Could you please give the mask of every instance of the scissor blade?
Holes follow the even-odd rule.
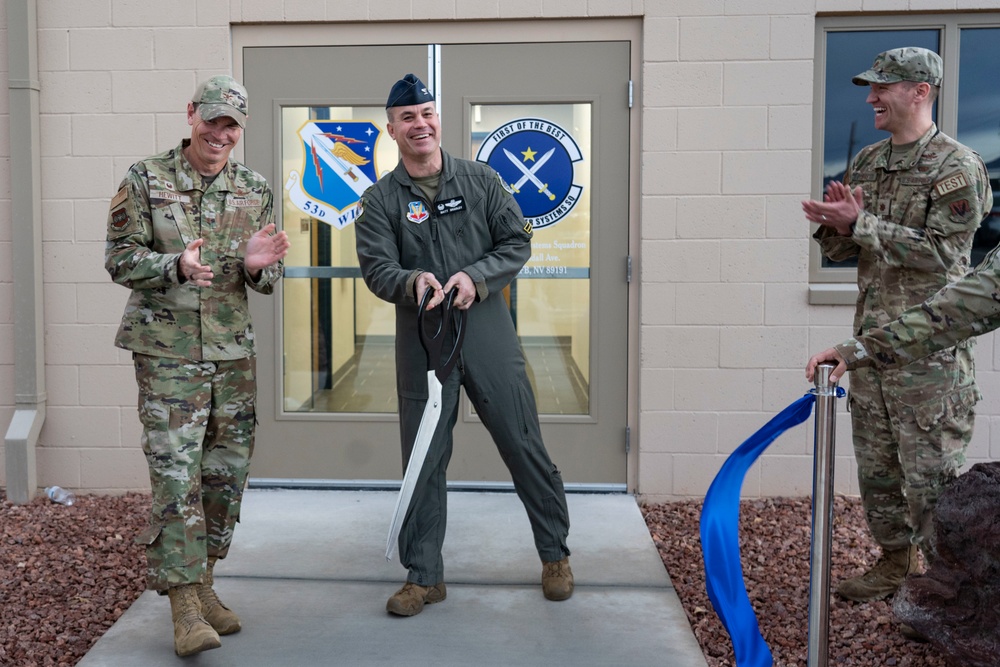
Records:
[[[410,505],[416,484],[442,411],[442,385],[432,369],[428,374],[428,397],[403,479],[397,500],[387,540],[385,557],[388,562],[397,554],[398,540],[402,525]]]

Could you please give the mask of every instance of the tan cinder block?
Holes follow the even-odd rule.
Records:
[[[217,0],[197,0],[196,9],[197,24],[201,26],[228,26],[230,22],[231,7],[229,2],[220,2]]]
[[[74,365],[62,365],[46,364],[45,375],[48,406],[76,406],[80,405],[79,367]]]
[[[118,423],[118,408],[109,406],[50,406],[46,414],[46,419],[39,441],[47,448],[70,448],[75,449],[92,447],[103,448],[119,446],[119,434],[113,426]],[[80,390],[83,396],[95,393],[98,387],[83,385]]]
[[[763,325],[764,295],[764,285],[757,283],[734,284],[722,283],[684,283],[676,285],[676,325]]]
[[[413,10],[413,19],[419,19],[429,20],[452,19],[458,18],[454,0],[423,0],[422,2],[414,3]]]
[[[69,51],[70,69],[82,71],[105,71],[121,68],[126,62],[128,69],[135,70],[147,70],[153,67],[152,43],[154,34],[154,30],[116,27],[110,28],[75,30],[69,31]]]
[[[986,461],[991,460],[990,453],[990,429],[991,425],[989,419],[980,419],[975,425],[972,438],[966,452],[967,460],[974,461]]]
[[[768,108],[768,127],[767,148],[774,149],[810,150],[812,145],[812,105],[794,105],[792,106],[773,106]]]
[[[816,12],[849,11],[861,11],[863,0],[816,0]]]
[[[112,18],[115,26],[149,27],[186,26],[192,25],[196,20],[196,0],[158,0],[154,3],[133,0],[113,2]],[[215,4],[224,4],[219,1]]]
[[[703,197],[679,197],[677,208],[677,236],[684,239],[701,238],[709,239],[736,238],[764,238],[767,224],[765,198],[761,196],[707,196]]]
[[[810,353],[805,361],[813,354],[831,347],[845,340],[853,335],[852,312],[847,311],[845,307],[840,307],[847,317],[836,324],[828,326],[816,326],[814,322],[809,328],[807,342]]]
[[[805,15],[791,16],[771,16],[770,51],[770,58],[776,60],[812,59],[814,55],[814,35],[815,17],[810,13]],[[806,5],[806,3],[795,3],[799,5]]]
[[[723,65],[719,63],[687,63],[656,62],[643,64],[643,101],[645,107],[717,106],[722,103],[723,89]]]
[[[644,416],[640,426],[640,435],[643,453],[656,452],[698,454],[713,454],[718,452],[718,415],[712,412],[652,412]],[[689,389],[678,384],[676,393],[678,397]]]
[[[641,345],[641,356],[640,363],[642,368],[715,368],[719,366],[719,350],[720,330],[716,327],[643,326],[640,333]]]
[[[807,381],[805,371],[806,359],[792,359],[793,365],[789,368],[770,368],[764,369],[764,411],[776,414],[801,398],[813,388],[813,383]],[[796,366],[794,362],[800,362]]]
[[[368,19],[368,2],[343,2],[343,0],[326,0],[326,20],[331,21],[356,21]]]
[[[674,410],[674,377],[675,373],[674,369],[652,368],[642,368],[640,372],[640,387],[639,391],[641,398],[643,413],[643,420],[648,412],[668,410]]]
[[[103,283],[82,283],[77,286],[78,298],[81,305],[77,317],[78,322],[85,324],[107,324],[116,325],[120,322],[126,303],[131,291],[119,285],[113,283],[109,280]]]
[[[641,303],[641,325],[669,325],[675,323],[675,296],[676,286],[671,283],[648,283],[642,286],[640,297]]]
[[[768,495],[792,496],[810,495],[812,491],[813,467],[813,461],[811,456],[764,456],[758,461],[761,471],[761,486],[768,490]]]
[[[154,61],[156,70],[179,70],[192,69],[225,71],[229,69],[231,48],[228,31],[225,27],[200,27],[196,28],[176,28],[154,31]],[[191,90],[184,99],[188,99],[195,86],[191,86]]]
[[[48,282],[44,288],[44,295],[43,310],[46,324],[72,324],[76,323],[77,307],[77,294],[76,285],[70,282],[62,283]]]
[[[111,450],[87,449],[80,453],[81,482],[84,487],[89,488],[133,490],[148,486],[149,477],[148,466],[141,450],[136,449],[126,450],[121,449]]]
[[[39,109],[42,114],[79,113],[107,113],[112,111],[112,76],[110,72],[78,72],[72,71],[50,72],[41,71],[39,75],[40,82]],[[143,91],[143,96],[149,91]]]
[[[666,18],[646,18],[643,27],[643,59],[645,63],[671,61],[675,62],[679,60],[679,42],[680,38],[679,29],[680,23],[679,19],[674,17]]]
[[[796,240],[754,240],[726,240],[721,242],[722,281],[736,284],[750,282],[798,282],[806,279],[808,262],[807,247],[808,242],[804,239]]]
[[[542,0],[500,0],[499,5],[499,14],[500,18],[511,18],[540,17],[542,14]]]
[[[644,8],[649,16],[700,16],[723,15],[725,11],[725,0],[645,0]]]
[[[726,108],[708,107],[706,108],[684,108],[678,110],[677,132],[679,151],[696,150],[700,151],[717,150],[764,149],[767,143],[768,125],[767,109],[763,107],[730,107]]]
[[[12,323],[0,323],[0,336],[4,336],[0,341],[0,359],[5,361],[9,360],[12,362],[14,358],[13,347],[13,327]],[[11,401],[14,395],[13,384],[13,366],[5,366],[10,372],[9,378],[11,385],[8,392],[2,395],[2,401]]]
[[[588,0],[586,14],[592,17],[627,16],[635,14],[641,15],[641,11],[636,10],[627,2],[620,0]]]
[[[73,490],[81,489],[80,466],[80,450],[70,447],[60,447],[36,446],[36,465],[38,473],[38,485],[41,492],[46,486],[57,485]],[[40,440],[45,438],[45,433],[48,422],[42,428]]]
[[[788,284],[779,284],[765,285],[765,301],[764,325],[803,325],[808,324],[808,292],[806,286],[802,284],[786,283]]]
[[[41,159],[42,191],[43,198],[88,198],[108,192],[109,184],[113,182],[111,170],[113,161],[107,157],[54,157]]]
[[[60,243],[52,242],[44,244],[43,251],[43,273],[46,283],[60,282],[65,281],[77,283],[82,282],[105,282],[108,278],[103,266],[104,244],[90,243]]]
[[[42,234],[43,242],[71,242],[75,240],[74,223],[73,201],[66,199],[50,200],[43,200],[41,205],[42,223]]]
[[[721,278],[719,266],[720,258],[720,242],[713,240],[696,240],[692,241],[643,241],[641,248],[642,263],[640,267],[641,279],[644,284],[648,282],[719,282]]]
[[[728,457],[728,452],[723,455],[711,457],[702,457],[682,455],[674,455],[673,493],[680,496],[702,498],[706,495],[717,474]],[[760,464],[758,461],[747,471],[741,486],[740,498],[753,498],[760,496]]]
[[[813,14],[813,0],[756,0],[749,2],[742,0],[725,0],[725,14],[730,15],[741,15],[760,14],[765,15],[788,14]]]
[[[369,0],[368,19],[373,21],[384,20],[400,20],[412,18],[412,3],[408,0],[377,0],[373,2]]]
[[[135,384],[135,376],[133,367],[118,365],[109,365],[93,366],[80,366],[81,400],[81,405],[104,406],[118,406],[129,409],[134,409],[137,402],[137,392]],[[87,388],[97,388],[101,388],[100,392],[88,391]]]
[[[786,195],[770,195],[766,197],[766,218],[767,222],[766,233],[766,238],[783,239],[801,239],[804,235],[811,237],[811,229],[808,222],[804,219],[801,203],[807,197],[798,193]]]
[[[71,365],[88,364],[110,364],[119,363],[119,355],[113,343],[118,325],[50,325],[46,327],[45,346],[47,363]]]
[[[804,368],[803,360],[808,358],[805,342],[805,327],[724,327],[720,333],[720,347],[721,353],[720,366],[730,368]]]
[[[904,11],[909,9],[910,0],[864,0],[862,7],[864,11]]]
[[[118,113],[173,112],[183,112],[197,84],[196,76],[189,67],[184,71],[155,71],[151,77],[151,72],[117,71],[112,74],[112,87],[114,100],[113,109],[101,109]]]
[[[672,108],[647,108],[644,113],[643,124],[644,130],[642,138],[643,151],[647,152],[668,151],[676,150],[678,143],[678,109]]]
[[[55,2],[43,1],[36,4],[37,23],[39,28],[52,28],[75,29],[86,27],[104,27],[112,25],[111,4],[106,0],[73,0],[69,2]]]
[[[186,122],[186,97],[181,97],[177,104],[178,113],[159,113],[155,115],[156,133],[156,141],[154,153],[159,153],[175,147],[182,139],[190,136],[191,129]],[[254,120],[251,116],[247,123],[250,128],[254,128]],[[122,176],[123,176],[129,165],[122,167]]]
[[[72,118],[72,136],[73,154],[79,156],[113,156],[123,154],[153,154],[155,147],[154,136],[155,124],[153,114],[106,114],[104,115],[77,115]]]
[[[7,283],[9,284],[13,282],[11,263],[11,243],[8,241],[0,242],[0,271],[0,283]]]
[[[116,184],[113,180],[109,182],[106,189],[106,198],[73,201],[73,215],[75,240],[81,242],[91,242],[104,243],[106,238],[107,221],[109,210],[109,203],[116,190]]]
[[[773,413],[756,411],[737,413],[720,413],[719,450],[723,452],[733,452],[774,417]],[[789,442],[796,451],[787,451],[784,453],[794,453],[801,454],[805,452],[802,442],[796,437],[788,437],[798,435],[794,429],[786,433],[768,447],[766,451],[773,454],[785,449],[789,449]]]
[[[70,155],[72,147],[71,115],[67,114],[59,115],[40,115],[40,155],[46,157],[60,157]]]
[[[239,4],[239,20],[247,22],[280,22],[283,18],[283,2],[278,2],[274,0],[241,0]]]
[[[645,154],[643,158],[643,176],[642,187],[644,195],[677,195],[720,194],[722,190],[722,154],[714,152],[663,152]]]
[[[691,17],[680,19],[680,61],[690,61],[764,60],[768,58],[770,35],[770,22],[768,16],[726,17]]]
[[[642,198],[640,205],[642,210],[641,217],[641,239],[646,240],[667,240],[676,238],[677,204],[679,197],[646,196]]]
[[[811,60],[790,61],[736,62],[724,64],[723,82],[725,92],[724,105],[731,106],[776,105],[809,104],[812,102],[813,88],[813,64]]]
[[[284,0],[284,19],[286,22],[297,21],[304,21],[302,22],[325,20],[326,16],[326,6],[314,0]],[[356,3],[341,3],[344,4],[353,5]]]
[[[728,411],[759,410],[761,405],[761,369],[677,369],[675,376],[676,395],[675,400],[676,409],[680,411],[706,411],[712,414],[722,413]]]
[[[810,168],[811,152],[804,151],[759,151],[727,152],[722,155],[722,191],[726,194],[783,194],[808,192],[810,183]]]
[[[673,455],[664,453],[650,452],[641,452],[638,474],[638,488],[644,500],[651,503],[664,502],[674,499],[673,492]]]
[[[44,30],[40,29],[37,33],[38,45],[38,66],[41,71],[51,71],[68,70],[70,66],[69,51],[69,31],[65,29]]]

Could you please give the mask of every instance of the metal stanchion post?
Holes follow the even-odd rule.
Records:
[[[811,545],[808,644],[808,667],[826,667],[828,663],[830,567],[832,532],[834,476],[833,464],[835,437],[836,384],[831,384],[830,375],[836,365],[823,363],[817,367],[814,379],[816,399],[815,411],[813,488],[812,499],[812,541]]]

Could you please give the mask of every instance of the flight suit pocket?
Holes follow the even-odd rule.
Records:
[[[163,526],[160,524],[152,524],[137,534],[133,541],[137,545],[150,546],[156,542],[162,532]]]
[[[968,386],[951,395],[932,399],[922,404],[913,407],[914,418],[920,428],[927,432],[939,428],[944,423],[949,423],[967,416],[974,408],[979,399],[980,395],[975,386]]]

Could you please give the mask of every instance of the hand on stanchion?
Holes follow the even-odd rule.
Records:
[[[846,363],[843,357],[837,352],[836,348],[830,348],[811,357],[808,362],[805,370],[806,378],[810,382],[814,381],[815,373],[818,365],[825,362],[829,362],[831,366],[835,365],[834,370],[830,373],[829,380],[831,384],[836,384],[839,380],[846,373],[847,369]]]

